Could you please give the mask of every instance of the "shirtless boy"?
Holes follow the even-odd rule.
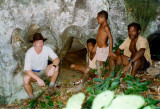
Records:
[[[76,92],[82,89],[84,84],[88,79],[89,77],[93,77],[91,78],[95,77],[95,74],[90,72],[92,68],[93,69],[96,69],[96,52],[93,52],[94,46],[95,48],[96,40],[92,38],[91,38],[87,40],[87,44],[88,54],[87,53],[88,57],[88,65],[86,66],[84,66],[72,64],[70,67],[75,70],[80,71],[83,75],[81,79],[80,79],[76,82],[75,83],[75,84],[79,84],[78,87],[77,87],[72,91]]]
[[[97,53],[96,57],[97,61],[96,63],[98,74],[97,76],[99,79],[102,73],[101,67],[103,69],[105,68],[104,64],[108,57],[109,56],[116,56],[113,52],[112,50],[113,46],[113,39],[111,33],[110,28],[107,22],[108,17],[108,13],[107,12],[103,10],[104,11],[100,11],[97,15],[97,21],[99,25],[100,23],[100,26],[98,30],[97,39],[97,43],[94,50],[94,52],[96,48],[96,55]],[[109,38],[109,44],[108,46],[107,42]]]
[[[116,52],[117,57],[111,57],[110,67],[110,71],[112,71],[114,68],[116,62],[119,65],[123,65],[125,66],[124,71],[127,72],[128,72],[132,65],[131,75],[134,76],[135,76],[136,72],[140,69],[144,69],[144,70],[152,64],[150,52],[149,45],[147,39],[139,35],[141,30],[141,28],[140,24],[136,23],[132,23],[128,25],[128,36],[125,40],[119,47]],[[121,51],[124,50],[124,54],[121,54]]]

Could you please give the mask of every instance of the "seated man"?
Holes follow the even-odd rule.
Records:
[[[88,54],[87,53],[88,57],[88,65],[86,66],[84,66],[72,64],[70,67],[75,70],[80,71],[82,74],[83,72],[83,75],[81,79],[80,79],[76,82],[73,84],[79,84],[80,82],[80,85],[72,91],[75,91],[76,92],[82,89],[84,84],[88,79],[89,77],[93,77],[91,78],[95,77],[95,74],[90,72],[92,68],[93,69],[96,69],[96,52],[93,52],[93,48],[95,47],[96,41],[95,39],[91,38],[87,40],[87,44]]]
[[[50,91],[53,91],[53,88],[55,84],[55,82],[58,76],[58,72],[59,66],[60,61],[58,57],[53,51],[50,47],[44,46],[44,42],[48,39],[44,39],[42,35],[39,33],[35,33],[33,36],[33,40],[30,42],[33,43],[33,47],[32,47],[26,52],[25,59],[24,69],[25,73],[24,80],[24,87],[26,91],[29,96],[30,99],[33,99],[34,97],[33,93],[32,88],[31,82],[38,82],[39,86],[43,87],[45,84],[43,80],[40,78],[41,74],[45,72],[46,76],[49,77],[50,77],[50,86],[49,84]],[[53,62],[53,63],[47,66],[48,60],[50,58],[51,58]]]
[[[151,66],[152,62],[150,52],[149,44],[148,43],[147,39],[139,35],[141,30],[141,28],[140,24],[136,23],[132,23],[128,25],[128,33],[129,37],[126,38],[124,42],[120,45],[116,52],[117,56],[118,57],[111,57],[111,60],[109,64],[110,66],[110,72],[114,69],[115,65],[115,60],[118,65],[124,65],[124,72],[128,72],[132,65],[131,75],[134,77],[137,71],[137,70],[141,69],[145,69],[149,67],[149,63]],[[121,54],[121,51],[124,50],[124,54]]]

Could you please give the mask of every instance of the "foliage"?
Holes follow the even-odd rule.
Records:
[[[89,97],[88,97],[84,106],[84,109],[90,109],[90,108],[95,97],[97,95],[107,90],[113,90],[117,88],[119,86],[120,82],[120,77],[122,76],[115,77],[116,73],[114,72],[112,72],[111,75],[111,77],[107,78],[103,80],[104,79],[95,78],[93,80],[98,83],[92,88],[93,87],[89,87],[85,90],[88,90],[86,91],[90,93]]]
[[[127,77],[123,79],[127,84],[127,87],[128,85],[126,92],[125,90],[125,94],[139,94],[143,92],[144,91],[148,90],[147,86],[150,82],[151,81],[140,82],[140,79],[138,78],[133,79],[135,78],[132,76],[127,75]]]
[[[38,96],[36,98],[29,101],[30,107],[30,109],[35,108],[37,108],[38,105],[40,105],[40,108],[53,108],[54,106],[52,99],[53,98],[49,96],[45,96],[45,98],[42,102],[42,100],[37,100],[43,95],[44,91],[43,91],[41,92],[40,92]]]
[[[113,48],[113,51],[116,52],[116,51],[123,42],[123,40],[119,40],[118,43],[115,44]]]
[[[40,92],[38,96],[36,98],[29,101],[30,107],[30,109],[37,107],[38,103],[38,99],[43,95],[44,91]]]
[[[43,101],[39,101],[41,109],[42,108],[53,108],[54,106],[52,99],[53,98],[49,96],[45,96],[45,98],[47,101],[48,102]]]
[[[149,105],[156,105],[159,101],[160,100],[155,100],[151,98],[145,98],[145,100],[148,106]]]
[[[125,0],[126,4],[127,10],[135,19],[136,22],[140,23],[142,28],[142,32],[144,32],[147,27],[147,25],[157,17],[158,13],[157,11],[159,2],[158,0]]]

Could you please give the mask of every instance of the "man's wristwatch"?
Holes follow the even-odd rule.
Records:
[[[56,65],[52,65],[56,68],[57,66]]]

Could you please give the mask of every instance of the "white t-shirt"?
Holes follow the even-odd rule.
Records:
[[[25,58],[24,70],[44,70],[47,66],[49,57],[53,60],[58,57],[55,53],[50,47],[44,46],[43,47],[42,52],[39,54],[37,54],[34,48],[35,47],[31,47],[26,53]]]

